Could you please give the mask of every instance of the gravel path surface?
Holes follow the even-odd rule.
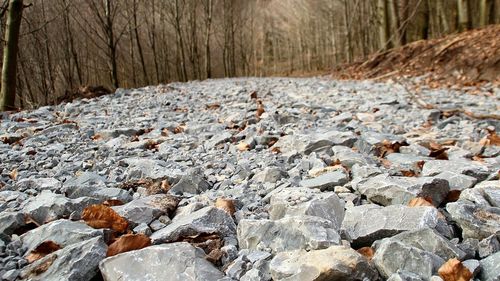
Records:
[[[481,280],[500,280],[500,139],[494,131],[500,129],[500,89],[489,89],[478,95],[463,94],[457,91],[420,89],[418,95],[399,84],[326,80],[322,78],[239,78],[177,83],[130,90],[120,89],[113,95],[0,116],[0,280],[7,280],[295,280],[447,280],[454,274]]]

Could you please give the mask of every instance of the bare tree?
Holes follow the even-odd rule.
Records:
[[[8,8],[8,15],[5,36],[4,54],[3,59],[1,87],[0,93],[1,93],[0,109],[2,111],[15,109],[16,88],[17,76],[17,59],[19,48],[18,44],[22,17],[22,13],[24,8],[23,0],[10,0]]]

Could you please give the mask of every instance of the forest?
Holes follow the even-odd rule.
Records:
[[[10,100],[10,108],[33,108],[54,103],[84,86],[103,86],[111,91],[119,87],[130,88],[176,81],[200,80],[210,78],[245,76],[296,76],[326,72],[343,64],[365,59],[371,54],[423,39],[428,39],[500,22],[500,0],[147,0],[4,0],[0,9],[1,22],[0,37],[8,39],[8,18],[13,12],[21,16],[17,48],[17,60],[9,73],[11,80],[6,91],[15,92],[15,101]],[[9,59],[9,52],[5,52],[6,44],[2,44],[3,63]],[[18,11],[10,11],[9,5],[19,5]]]

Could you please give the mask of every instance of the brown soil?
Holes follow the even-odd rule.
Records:
[[[425,76],[424,82],[431,87],[450,87],[479,86],[489,82],[496,86],[500,85],[500,25],[492,25],[484,28],[469,31],[462,33],[450,35],[443,38],[417,41],[401,47],[373,55],[366,61],[342,66],[333,72],[333,78],[350,79],[372,79],[381,80],[408,77]]]

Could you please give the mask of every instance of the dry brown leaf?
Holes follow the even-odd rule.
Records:
[[[219,109],[222,106],[218,103],[214,103],[212,104],[208,104],[206,105],[206,109],[213,110]]]
[[[272,149],[271,147],[271,152],[277,154],[282,153],[280,148],[278,147],[273,147]]]
[[[369,260],[371,260],[373,257],[375,253],[374,249],[370,247],[363,247],[359,249],[358,248],[357,252],[362,255]]]
[[[173,132],[174,134],[178,134],[184,132],[185,130],[185,126],[178,126],[174,128]]]
[[[383,140],[381,144],[377,145],[376,149],[378,157],[382,158],[389,154],[399,152],[400,147],[403,146],[407,145],[406,143],[392,142],[387,140]]]
[[[460,190],[450,190],[445,200],[446,203],[453,202],[459,201],[458,200],[460,196],[461,192]]]
[[[218,198],[215,203],[215,207],[223,210],[230,214],[231,216],[234,215],[234,214],[236,210],[235,205],[233,200],[221,198]]]
[[[33,250],[29,253],[26,259],[29,263],[33,263],[33,262],[42,258],[62,248],[59,245],[54,242],[49,240],[50,241],[44,241]]]
[[[94,228],[109,228],[115,231],[123,233],[127,230],[128,226],[127,220],[122,217],[111,208],[107,206],[103,205],[92,205],[86,208],[85,208],[82,214],[82,219],[90,226]]]
[[[418,197],[411,199],[408,204],[409,207],[429,206],[435,207],[434,206],[432,203],[432,200],[429,198],[425,198]]]
[[[248,151],[250,149],[250,145],[242,141],[237,145],[236,146],[239,151]]]
[[[121,200],[115,199],[109,199],[105,201],[104,200],[103,205],[110,207],[123,205],[124,204]]]
[[[392,162],[387,159],[380,159],[380,160],[382,164],[385,168],[390,168],[392,166]]]
[[[43,273],[48,270],[53,263],[57,258],[57,254],[53,254],[41,263],[36,266],[37,267],[32,268],[28,274],[28,276],[33,275],[39,275]]]
[[[122,253],[134,250],[142,249],[151,245],[151,241],[149,237],[143,234],[127,234],[120,237],[109,246],[107,252],[107,257],[113,256]]]
[[[16,179],[17,181],[18,173],[17,169],[15,169],[13,170],[9,173],[9,177],[13,180],[15,181]]]
[[[100,134],[96,134],[92,136],[91,135],[91,139],[95,141],[103,139],[103,138]]]
[[[261,116],[265,111],[263,104],[261,100],[257,100],[257,106],[256,117],[258,118],[262,117]]]
[[[258,92],[254,91],[250,94],[250,98],[253,99],[257,99],[258,98],[257,93]]]
[[[416,177],[417,175],[418,174],[414,171],[408,170],[402,170],[401,172],[404,177]]]
[[[203,249],[206,254],[207,254],[206,259],[212,263],[217,264],[222,256],[222,253],[220,249],[223,245],[222,238],[217,234],[213,234],[201,233],[194,236],[181,237],[175,242],[187,242],[191,244],[196,247]]]
[[[467,281],[471,280],[472,276],[472,274],[458,259],[454,258],[449,260],[445,263],[439,268],[438,272],[441,278],[445,281]]]

